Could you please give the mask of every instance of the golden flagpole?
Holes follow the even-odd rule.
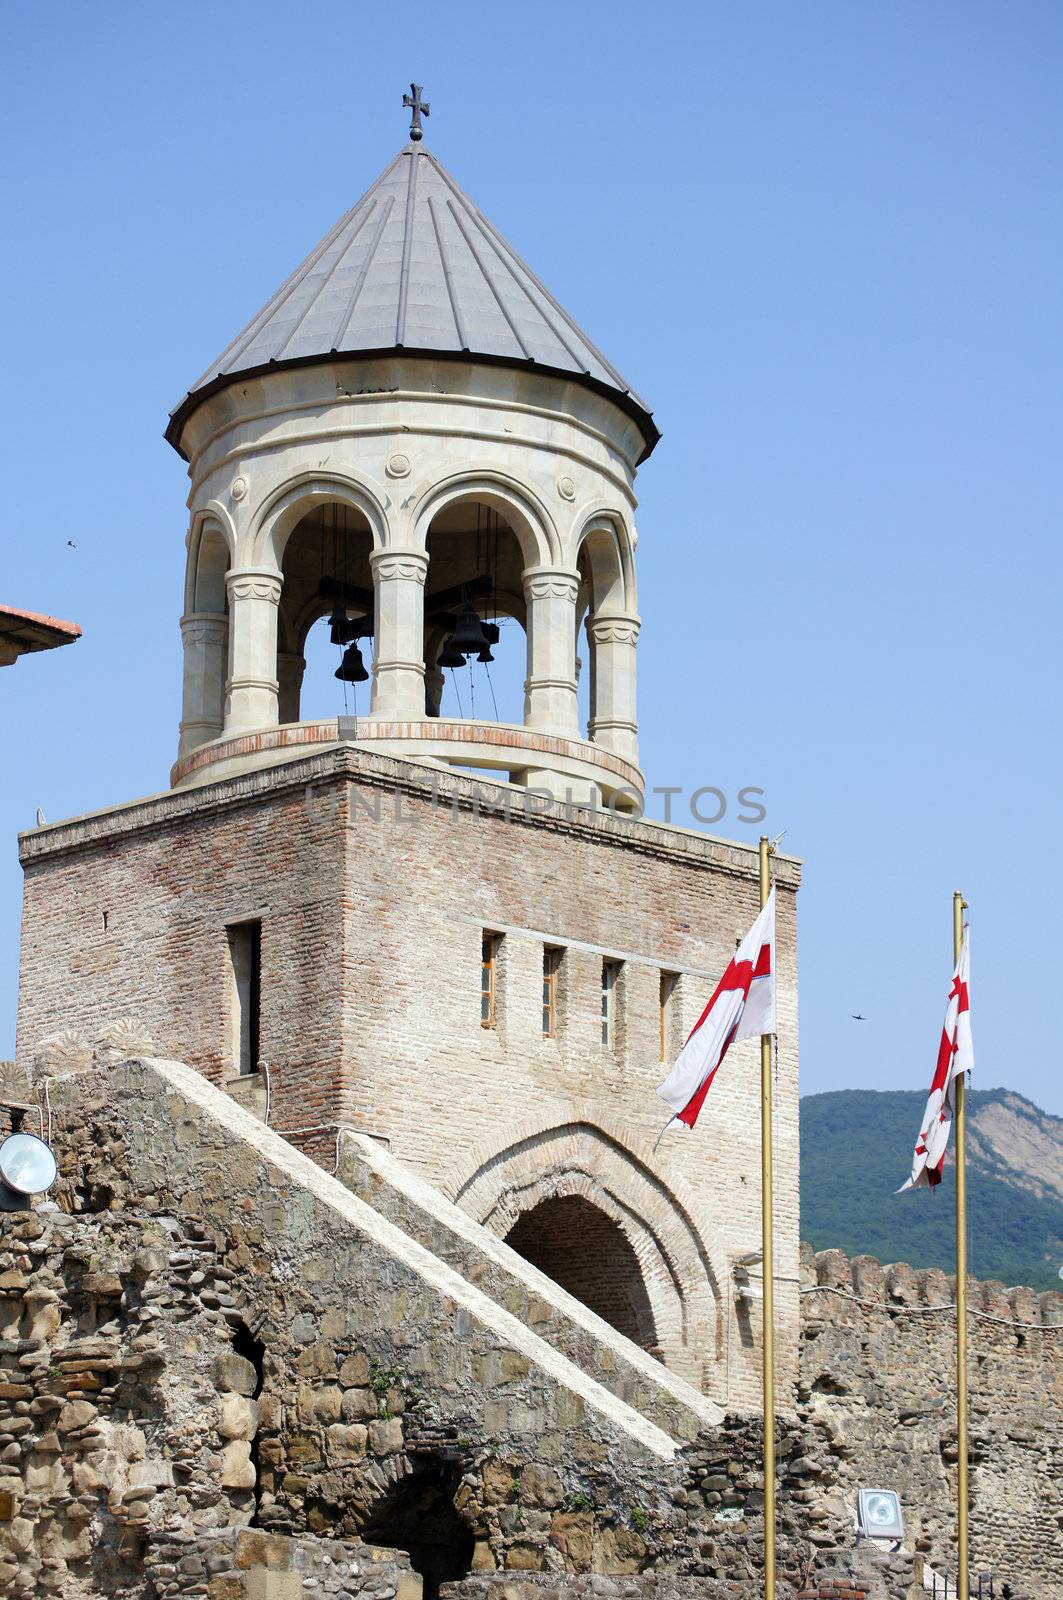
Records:
[[[773,1226],[772,1042],[770,1034],[761,1035],[761,1170],[762,1216],[763,1330],[762,1340],[764,1431],[763,1457],[764,1529],[764,1600],[775,1600],[776,1583],[775,1416]],[[770,845],[767,836],[761,836],[759,846],[760,893],[761,909],[766,905],[770,892]],[[776,952],[772,949],[772,963],[775,968]]]
[[[956,1295],[957,1336],[956,1349],[957,1373],[957,1418],[958,1600],[969,1600],[968,1453],[967,1276],[967,1216],[965,1118],[965,1074],[958,1073],[954,1082],[954,1097],[956,1148]],[[953,895],[954,961],[958,964],[962,945],[965,902],[960,891]]]

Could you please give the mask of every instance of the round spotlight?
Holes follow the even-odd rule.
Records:
[[[0,1145],[0,1179],[19,1194],[36,1195],[45,1192],[57,1178],[57,1164],[53,1152],[45,1142],[34,1135],[20,1132],[9,1135]]]

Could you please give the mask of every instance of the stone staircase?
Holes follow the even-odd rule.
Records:
[[[604,1388],[682,1443],[694,1438],[704,1429],[719,1427],[724,1410],[607,1323],[385,1149],[378,1141],[346,1129],[339,1136],[337,1175],[348,1189],[505,1309]]]

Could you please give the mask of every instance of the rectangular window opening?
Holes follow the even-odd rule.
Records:
[[[665,1063],[670,1057],[670,1050],[674,997],[677,979],[677,975],[663,970],[660,974],[659,1006],[660,1026],[660,1060]]]
[[[616,1042],[616,1007],[617,985],[620,963],[606,959],[602,964],[601,997],[601,1042],[604,1047],[614,1050]]]
[[[485,1029],[494,1029],[496,1025],[497,961],[500,936],[486,931],[482,937],[481,990],[481,1026]]]
[[[557,1020],[558,978],[562,953],[561,949],[554,947],[545,947],[543,956],[542,1025],[543,1037],[554,1038],[557,1034]]]
[[[261,958],[261,922],[253,921],[230,926],[226,929],[231,967],[231,1051],[234,1068],[243,1076],[259,1071],[260,1058]]]

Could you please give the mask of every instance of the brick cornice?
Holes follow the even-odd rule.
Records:
[[[639,852],[652,858],[676,860],[751,881],[758,880],[757,847],[668,824],[573,808],[535,796],[528,805],[528,791],[518,786],[467,777],[350,746],[331,746],[312,754],[191,788],[172,790],[19,834],[19,858],[24,868],[50,857],[107,843],[123,836],[181,825],[197,816],[212,816],[315,786],[351,782],[464,812],[489,814],[488,797],[499,807],[508,795],[509,812],[499,825],[537,829]],[[782,890],[797,891],[802,865],[797,857],[775,857],[775,880]]]

